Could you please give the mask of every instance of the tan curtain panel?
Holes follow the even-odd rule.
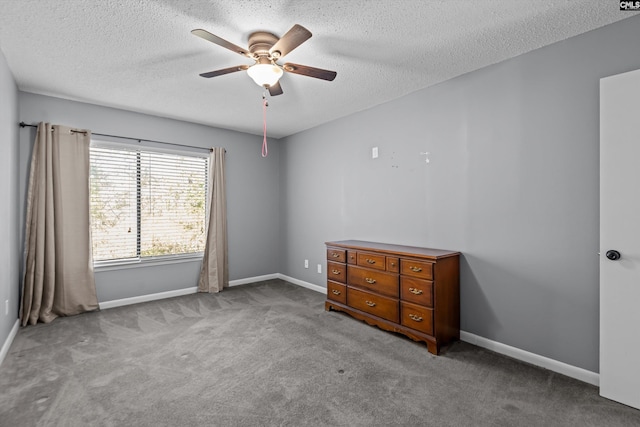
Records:
[[[228,286],[228,256],[225,181],[225,148],[212,148],[209,161],[209,172],[208,195],[209,204],[207,208],[208,224],[205,250],[198,285],[198,292],[216,293]]]
[[[59,316],[73,315],[98,308],[94,278],[90,232],[89,170],[90,131],[76,131],[62,126],[39,123],[31,161],[27,200],[25,240],[25,271],[20,312],[21,325],[35,324],[39,321],[47,323]]]

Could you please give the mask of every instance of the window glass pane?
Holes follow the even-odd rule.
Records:
[[[93,252],[94,261],[133,258],[137,257],[137,203],[136,194],[137,154],[131,151],[92,147],[90,163],[90,206]]]
[[[189,157],[164,153],[142,152],[141,157],[141,257],[200,252],[204,251],[205,224],[206,176],[207,158]]]

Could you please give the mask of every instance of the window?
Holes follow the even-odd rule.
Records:
[[[106,143],[93,141],[91,146],[90,169],[90,201],[93,256],[95,262],[133,261],[159,257],[182,256],[204,252],[205,244],[208,158],[197,153],[161,151],[153,148]]]

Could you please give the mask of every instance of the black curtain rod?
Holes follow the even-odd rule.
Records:
[[[188,145],[171,143],[167,142],[153,140],[140,138],[127,137],[115,135],[106,134],[90,132],[94,135],[109,137],[124,139],[137,141],[139,142],[143,141],[161,144],[177,146],[182,147],[187,147],[200,149],[207,150],[211,152],[214,150],[211,148],[207,149],[202,147],[192,146]],[[27,124],[23,121],[19,123],[20,128],[28,127],[37,128],[39,125]],[[74,132],[81,132],[79,131],[71,130]]]

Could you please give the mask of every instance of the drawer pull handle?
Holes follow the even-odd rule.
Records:
[[[367,258],[366,261],[367,263],[371,264],[375,264],[376,262],[375,260]]]
[[[409,318],[417,322],[421,322],[423,319],[423,318],[417,315],[413,314],[408,314]]]
[[[341,257],[340,256],[339,253],[332,253],[332,257],[337,258]]]
[[[391,266],[395,266],[396,265],[395,262],[391,262]]]
[[[372,284],[376,283],[376,280],[371,278],[365,278],[365,281],[370,284]]]
[[[364,302],[370,307],[372,307],[376,306],[376,303],[367,300],[367,301]]]
[[[414,272],[421,272],[422,270],[422,268],[421,267],[417,267],[411,266],[408,268]]]
[[[336,269],[333,269],[332,272],[333,274],[338,275],[342,272],[341,271]]]
[[[339,295],[342,293],[339,291],[334,289],[333,291],[332,289],[332,293],[335,295]]]
[[[420,289],[414,288],[409,288],[409,292],[415,295],[420,295],[424,292]]]

